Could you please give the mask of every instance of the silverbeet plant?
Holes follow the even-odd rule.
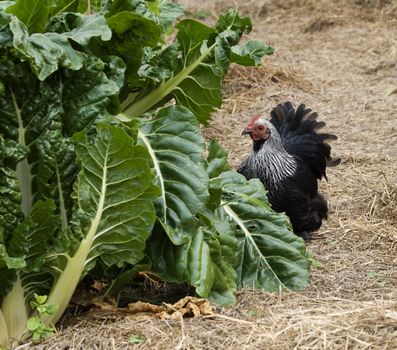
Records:
[[[287,217],[271,210],[263,187],[258,180],[247,180],[229,168],[226,152],[213,140],[207,146],[199,127],[209,124],[211,114],[222,104],[221,85],[231,63],[252,66],[260,64],[262,56],[272,53],[273,49],[258,41],[240,42],[241,37],[251,30],[251,20],[232,9],[221,15],[213,28],[189,18],[176,22],[183,11],[179,5],[162,1],[129,0],[95,1],[16,0],[0,1],[0,347],[28,338],[30,331],[36,337],[48,333],[63,314],[79,281],[91,271],[114,276],[111,292],[116,293],[138,270],[149,270],[167,281],[184,282],[194,286],[198,295],[208,298],[220,306],[235,303],[235,289],[246,286],[274,291],[281,289],[301,289],[308,285],[310,265],[303,241],[292,233]],[[40,312],[45,301],[36,298],[46,294],[45,305],[51,305],[51,312]]]

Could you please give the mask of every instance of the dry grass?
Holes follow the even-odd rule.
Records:
[[[321,182],[321,189],[330,201],[331,215],[309,247],[320,264],[313,271],[311,287],[301,293],[270,294],[249,289],[239,292],[237,305],[217,311],[220,317],[160,321],[153,318],[138,320],[124,313],[104,314],[94,312],[78,316],[72,325],[62,327],[56,336],[37,346],[26,344],[25,348],[48,349],[331,349],[397,349],[397,339],[397,95],[386,97],[386,92],[396,84],[397,40],[396,1],[341,0],[337,1],[313,0],[214,1],[204,0],[190,6],[192,13],[203,6],[210,14],[235,4],[254,17],[254,31],[250,37],[263,40],[277,48],[274,56],[265,59],[262,68],[232,68],[224,86],[225,96],[224,106],[214,118],[211,128],[205,131],[207,137],[216,136],[229,151],[231,163],[236,166],[248,152],[251,142],[239,135],[252,113],[267,113],[276,104],[289,99],[296,104],[302,102],[316,110],[327,124],[327,128],[338,135],[338,141],[333,143],[333,153],[342,158],[342,165],[328,170],[329,182]],[[141,344],[128,342],[131,335],[143,336]]]
[[[238,296],[241,311],[223,310],[227,317],[212,319],[208,318],[161,321],[152,318],[140,320],[134,318],[115,316],[91,316],[56,337],[56,350],[57,349],[231,349],[299,349],[394,349],[397,345],[397,305],[392,294],[388,300],[364,301],[360,302],[334,297],[320,297],[316,294],[300,295],[289,293],[281,295],[271,295],[255,291],[245,291]],[[128,339],[133,335],[142,337],[143,343],[129,344]],[[55,348],[48,344],[37,349],[49,349]],[[378,346],[378,342],[381,337],[383,346]],[[244,317],[245,322],[240,321]]]

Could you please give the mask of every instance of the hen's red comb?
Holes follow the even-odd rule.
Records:
[[[254,125],[258,120],[258,118],[259,120],[261,116],[260,115],[256,115],[252,117],[247,126],[247,128],[252,129]]]

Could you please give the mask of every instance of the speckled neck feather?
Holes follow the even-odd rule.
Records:
[[[249,177],[257,177],[266,180],[267,184],[266,185],[270,187],[277,187],[280,182],[285,178],[293,175],[297,168],[297,164],[296,159],[285,150],[282,144],[281,138],[274,126],[270,122],[268,126],[271,132],[270,136],[267,140],[254,142],[252,151],[247,160],[247,169]]]

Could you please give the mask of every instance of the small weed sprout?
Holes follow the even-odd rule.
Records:
[[[52,325],[48,326],[40,319],[44,316],[52,315],[58,310],[58,306],[54,304],[46,304],[47,296],[37,295],[35,292],[34,299],[30,303],[31,308],[37,312],[36,315],[28,319],[27,323],[27,327],[32,333],[32,340],[37,341],[41,339],[45,339],[51,336],[55,333],[55,327]]]

